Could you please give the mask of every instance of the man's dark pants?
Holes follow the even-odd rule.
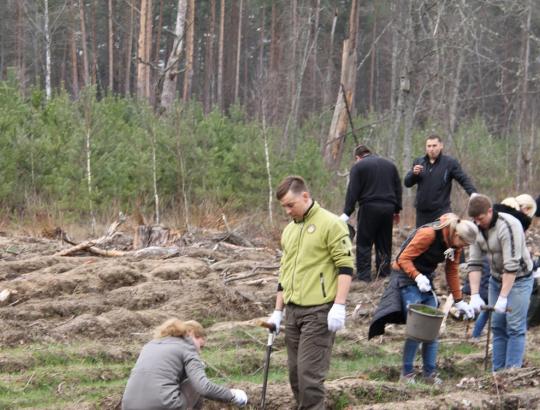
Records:
[[[393,217],[395,210],[395,205],[388,202],[369,202],[362,205],[359,210],[358,219],[356,243],[356,260],[357,276],[359,280],[367,281],[371,281],[371,251],[373,244],[375,244],[377,277],[387,277],[390,273],[390,267],[392,248],[392,239]]]
[[[421,226],[432,222],[439,218],[443,214],[451,212],[451,210],[448,206],[448,208],[439,209],[434,211],[419,211],[417,208],[416,215],[416,228]]]
[[[329,368],[332,348],[334,341],[335,333],[328,330],[327,316],[332,305],[331,303],[317,306],[304,307],[291,304],[286,304],[285,341],[287,347],[289,379],[299,410],[322,410],[326,408],[324,402],[325,393],[324,382]]]

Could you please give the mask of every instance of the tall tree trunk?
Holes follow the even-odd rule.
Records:
[[[20,86],[23,91],[26,87],[26,74],[25,76],[26,67],[24,57],[25,42],[24,33],[23,10],[23,6],[20,1],[16,1],[16,48],[17,70],[17,78]]]
[[[143,99],[149,99],[151,95],[150,86],[150,67],[151,60],[150,58],[151,52],[152,18],[152,0],[141,0],[139,26],[138,48],[137,71],[137,97]]]
[[[183,100],[188,101],[191,95],[193,75],[194,71],[193,67],[194,63],[194,44],[195,22],[195,0],[189,0],[187,15],[187,25],[186,48],[186,61],[184,75]]]
[[[113,0],[108,0],[108,61],[108,89],[112,94],[114,87],[114,42],[113,19]]]
[[[182,52],[187,6],[187,0],[178,0],[177,13],[175,29],[175,37],[172,49],[166,65],[164,73],[163,87],[161,97],[161,107],[166,111],[170,110],[174,101],[176,93],[178,73],[178,63]]]
[[[155,45],[153,62],[156,67],[160,65],[160,53],[162,48],[161,45],[161,38],[163,23],[163,0],[160,0],[159,7],[159,13],[157,27],[156,26]]]
[[[212,107],[214,99],[214,86],[215,82],[214,75],[214,54],[216,15],[216,0],[210,0],[210,27],[206,37],[205,70],[204,95],[204,104],[205,112],[208,113]]]
[[[46,97],[49,101],[52,95],[51,76],[51,44],[49,24],[49,9],[48,0],[44,0],[44,25],[45,49],[45,85]]]
[[[311,67],[311,76],[312,92],[311,97],[312,101],[311,108],[312,112],[316,112],[318,109],[318,103],[320,102],[317,97],[320,95],[321,88],[321,84],[317,82],[318,73],[319,69],[318,62],[318,36],[320,20],[320,0],[315,0],[315,11],[314,18],[313,37],[316,41],[313,47]]]
[[[341,85],[339,89],[338,96],[326,144],[324,148],[323,157],[326,165],[329,169],[334,170],[338,167],[341,161],[346,133],[349,119],[348,116],[347,108],[352,111],[353,107],[356,78],[357,61],[356,42],[359,16],[357,0],[352,0],[349,24],[349,33],[348,37],[343,44],[341,76]]]
[[[96,0],[93,0],[91,10],[91,17],[92,25],[91,23],[92,31],[92,61],[91,80],[92,84],[97,84],[97,62],[98,50],[97,46],[96,23]]]
[[[238,15],[239,16],[238,21],[237,45],[236,62],[235,82],[234,101],[236,103],[238,103],[239,93],[240,71],[240,66],[242,46],[242,28],[243,6],[243,0],[240,0],[239,10]]]
[[[323,93],[323,106],[326,107],[331,103],[333,92],[332,85],[334,73],[334,65],[333,61],[334,51],[334,42],[335,32],[337,24],[338,15],[337,8],[334,11],[334,16],[332,21],[332,25],[330,35],[330,41],[328,53],[328,61],[326,71],[326,76],[325,85]]]
[[[523,46],[521,68],[522,77],[521,80],[521,91],[519,112],[518,125],[518,136],[516,162],[516,185],[519,190],[523,189],[523,185],[527,185],[528,181],[523,181],[523,176],[527,176],[526,170],[528,166],[528,162],[531,161],[531,147],[527,147],[528,154],[524,149],[525,134],[529,128],[526,123],[528,104],[529,67],[530,53],[530,38],[532,10],[532,2],[529,0],[527,3],[527,13],[525,25],[523,28]]]
[[[368,94],[368,102],[369,112],[372,113],[375,111],[374,102],[375,75],[376,65],[376,41],[377,19],[377,15],[375,11],[372,31],[371,54],[370,69],[369,89]]]
[[[83,83],[85,87],[90,84],[89,65],[88,56],[87,41],[86,30],[85,15],[85,11],[84,0],[79,0],[79,12],[81,35],[82,50],[83,70]]]
[[[126,55],[125,62],[124,85],[124,92],[126,96],[129,96],[131,92],[131,71],[132,55],[133,47],[134,27],[135,11],[135,7],[132,2],[130,5],[130,14],[128,27],[127,34]]]
[[[391,13],[396,23],[392,25],[392,42],[391,65],[390,103],[390,111],[392,119],[391,133],[388,150],[388,155],[391,160],[395,161],[396,157],[396,148],[399,132],[399,125],[401,122],[401,110],[399,105],[400,101],[398,86],[398,73],[399,47],[398,22],[401,21],[400,5],[395,2],[392,2],[391,7]]]
[[[70,0],[69,4],[70,10],[71,23],[69,29],[69,43],[71,67],[71,86],[73,98],[78,99],[79,93],[79,80],[77,50],[77,46],[75,30],[76,22],[75,6],[72,0]]]
[[[220,32],[219,36],[218,57],[218,76],[217,93],[218,103],[221,110],[225,109],[224,108],[224,90],[223,85],[224,63],[224,43],[225,9],[225,0],[221,0],[220,15]]]

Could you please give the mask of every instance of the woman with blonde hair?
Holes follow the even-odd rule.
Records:
[[[433,307],[438,307],[438,301],[432,289],[438,263],[445,262],[446,281],[454,298],[456,308],[464,313],[467,318],[474,318],[474,311],[462,298],[459,274],[459,262],[462,249],[476,241],[478,230],[473,222],[461,219],[452,213],[446,213],[434,222],[420,227],[413,231],[405,241],[392,265],[392,274],[388,285],[384,292],[369,329],[368,338],[383,334],[385,323],[405,323],[409,304],[421,304]],[[429,384],[439,384],[443,382],[436,376],[436,364],[438,341],[422,342],[422,356],[423,360],[422,381]],[[414,361],[420,342],[407,338],[404,345],[402,370],[400,381],[410,384],[417,382],[414,366]]]
[[[199,356],[200,350],[205,344],[206,332],[200,323],[192,320],[184,322],[174,317],[166,321],[155,330],[154,339],[144,346],[129,377],[122,401],[122,410],[174,410],[197,409],[202,408],[202,398],[229,403],[242,407],[247,404],[247,397],[244,391],[236,389],[229,389],[211,382],[206,376],[204,366]]]

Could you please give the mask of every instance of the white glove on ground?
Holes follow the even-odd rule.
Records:
[[[422,274],[418,274],[415,278],[415,281],[420,291],[424,293],[427,292],[431,291],[431,285],[429,280],[426,276]]]
[[[455,302],[455,307],[460,311],[464,313],[467,319],[473,319],[475,316],[475,310],[466,302],[462,300],[456,303]]]
[[[233,398],[232,403],[237,406],[239,407],[243,407],[247,404],[248,398],[246,394],[243,390],[237,389],[230,389],[231,393],[233,394]]]
[[[472,294],[469,303],[476,313],[478,313],[481,311],[482,307],[486,306],[486,305],[484,301],[480,296],[479,294]]]
[[[340,215],[339,218],[340,219],[345,222],[349,222],[347,221],[351,218],[349,216],[344,213]]]
[[[276,327],[276,332],[275,330],[276,335],[279,334],[280,326],[282,320],[283,314],[283,312],[279,310],[274,310],[274,311],[270,317],[267,322],[269,323],[273,323]]]
[[[494,310],[495,312],[504,314],[506,313],[507,303],[507,297],[499,296],[496,303],[494,307]]]
[[[335,332],[345,327],[345,322],[346,312],[344,304],[338,304],[334,303],[328,314],[327,320],[328,324],[328,329],[333,332]]]

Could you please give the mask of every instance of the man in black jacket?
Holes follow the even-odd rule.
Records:
[[[465,173],[456,159],[442,153],[443,145],[441,138],[437,135],[429,135],[426,140],[426,155],[414,160],[412,168],[407,174],[404,179],[404,185],[409,188],[417,184],[417,190],[415,203],[416,209],[416,227],[432,222],[445,213],[451,212],[451,207],[450,198],[453,178],[462,186],[469,196],[477,191],[470,179]]]
[[[356,258],[357,278],[367,282],[371,281],[371,250],[375,243],[377,277],[384,277],[390,275],[390,265],[392,241],[392,230],[393,222],[399,223],[399,213],[402,208],[402,192],[400,176],[394,164],[388,160],[372,154],[370,150],[364,145],[359,145],[355,150],[356,164],[351,168],[344,209],[341,219],[347,221],[358,203],[359,207],[357,218]]]

